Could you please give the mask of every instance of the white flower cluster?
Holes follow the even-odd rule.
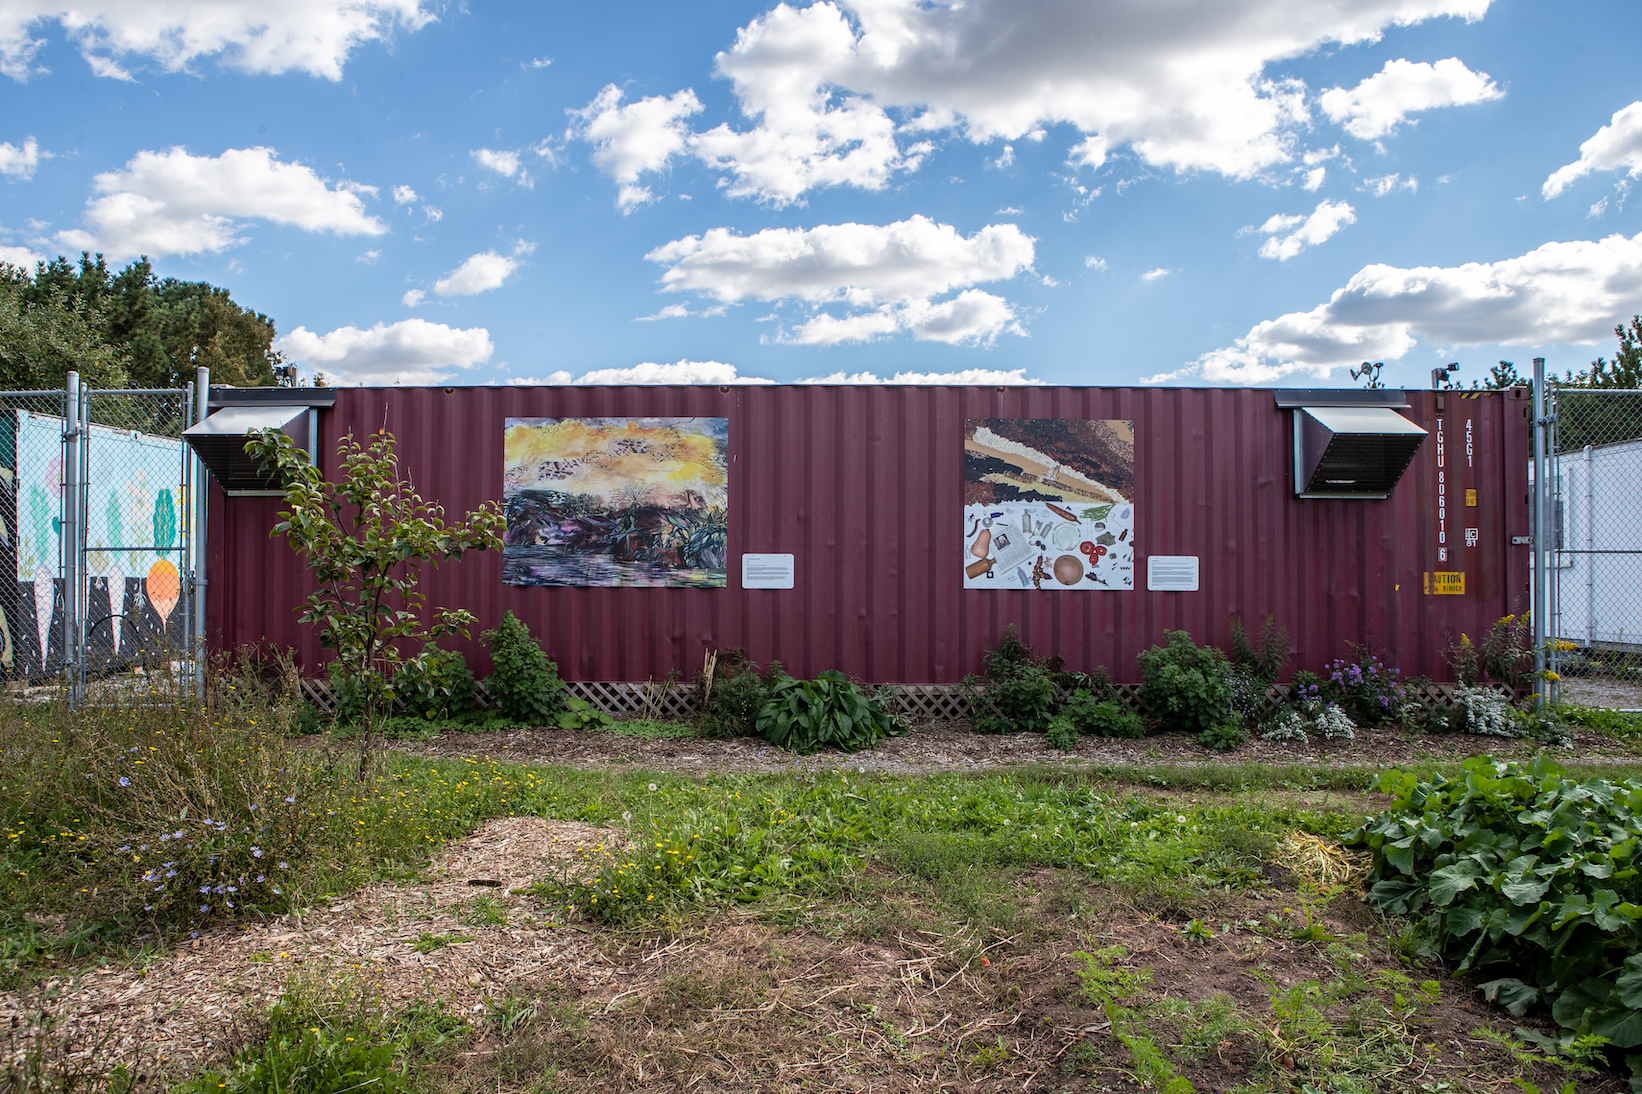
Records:
[[[1320,734],[1324,739],[1354,740],[1356,725],[1345,711],[1334,703],[1325,704],[1319,699],[1310,699],[1295,707],[1288,708],[1274,718],[1261,736],[1265,740],[1307,743],[1312,733]]]
[[[1488,689],[1472,687],[1460,687],[1453,694],[1465,711],[1464,732],[1478,735],[1514,738],[1521,735],[1516,726],[1510,704],[1502,695]]]

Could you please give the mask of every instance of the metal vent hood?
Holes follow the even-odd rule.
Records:
[[[227,406],[183,431],[182,436],[229,495],[283,493],[281,482],[264,474],[259,462],[245,452],[247,434],[265,429],[280,430],[290,435],[298,448],[309,449],[313,435],[312,408],[304,405]]]
[[[1277,392],[1277,406],[1293,412],[1294,483],[1296,496],[1303,498],[1383,499],[1389,496],[1428,434],[1397,411],[1408,406],[1404,392],[1380,390],[1303,390]]]

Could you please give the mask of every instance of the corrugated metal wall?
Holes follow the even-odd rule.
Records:
[[[335,409],[321,413],[321,452],[333,454],[340,435],[390,429],[419,491],[456,515],[501,494],[505,417],[722,416],[730,421],[729,588],[707,589],[507,587],[501,583],[501,554],[491,552],[428,571],[423,585],[431,604],[467,607],[481,620],[465,650],[478,673],[489,670],[476,636],[510,609],[527,622],[568,679],[630,681],[693,675],[707,649],[738,647],[805,677],[833,667],[871,682],[952,683],[979,669],[981,652],[1012,622],[1039,652],[1061,652],[1074,669],[1105,665],[1117,681],[1137,681],[1136,654],[1176,627],[1223,646],[1232,612],[1255,624],[1271,612],[1291,633],[1297,668],[1316,669],[1364,641],[1405,673],[1450,678],[1441,652],[1463,631],[1475,638],[1503,615],[1526,610],[1530,549],[1509,542],[1528,533],[1526,399],[1521,389],[1472,397],[1411,391],[1408,417],[1432,432],[1389,501],[1294,499],[1291,418],[1265,389],[827,386],[340,388]],[[962,532],[962,444],[966,418],[1133,419],[1136,438],[1136,589],[1122,592],[964,591],[954,560]],[[226,498],[213,488],[209,534],[209,634],[217,650],[260,642],[295,648],[311,673],[324,660],[312,632],[296,623],[296,608],[310,588],[304,565],[282,539],[269,539],[279,498]],[[743,552],[790,552],[796,556],[796,587],[789,591],[741,590],[738,563]],[[1144,555],[1200,555],[1201,592],[1146,592]],[[1426,595],[1423,575],[1441,569],[1467,572],[1465,595]],[[1438,562],[1439,500],[1444,503],[1450,562]],[[1438,495],[1438,422],[1444,432],[1444,494]],[[1463,527],[1478,528],[1478,545],[1464,547]],[[1476,490],[1476,507],[1464,507],[1464,490]]]

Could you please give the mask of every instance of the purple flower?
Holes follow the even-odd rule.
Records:
[[[117,781],[118,785],[122,787],[129,787],[130,783],[130,778],[122,776]]]

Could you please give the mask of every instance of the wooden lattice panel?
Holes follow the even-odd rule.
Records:
[[[695,688],[674,683],[567,681],[567,694],[588,702],[597,710],[616,718],[650,718],[666,721],[687,721],[697,716]],[[959,684],[887,684],[874,689],[876,697],[890,710],[916,723],[970,718],[974,701],[985,703],[985,686]],[[1447,709],[1456,705],[1455,694],[1458,685],[1427,682],[1409,687],[1411,698],[1425,705]],[[326,713],[335,708],[335,696],[331,682],[321,679],[302,679],[299,685],[301,697]],[[1111,696],[1147,718],[1153,714],[1142,700],[1140,684],[1112,684]],[[1291,684],[1269,685],[1256,717],[1263,722],[1289,700]],[[475,682],[475,701],[480,708],[496,705],[484,681]],[[1492,689],[1507,699],[1514,697],[1508,688]],[[1070,697],[1071,689],[1062,687],[1058,698],[1063,701]]]

